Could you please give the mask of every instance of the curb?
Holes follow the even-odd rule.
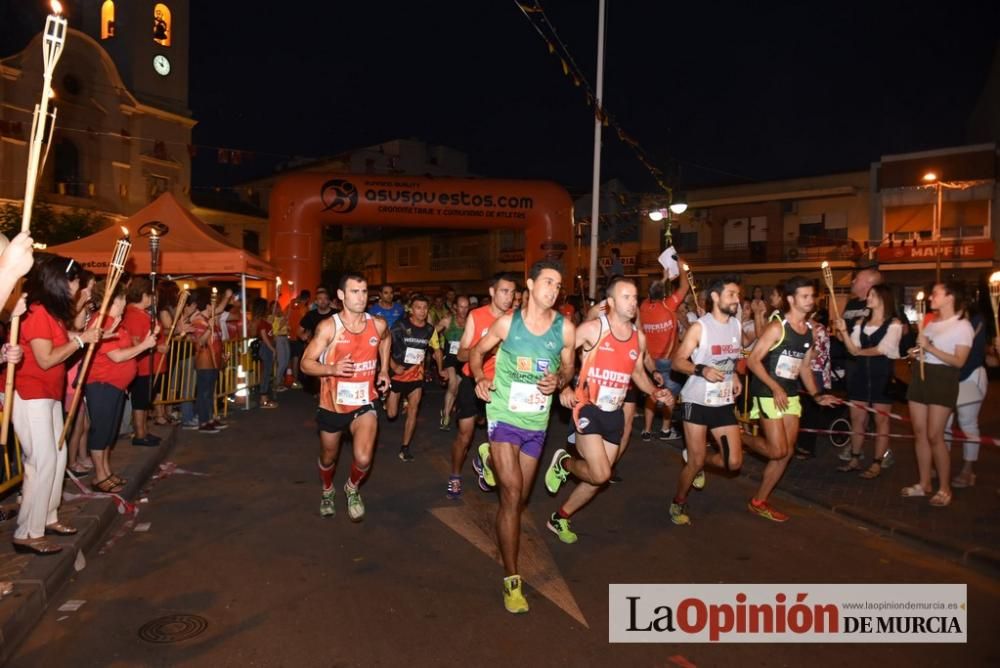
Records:
[[[14,593],[0,600],[0,666],[10,660],[21,642],[31,632],[61,588],[75,573],[74,566],[79,552],[87,555],[96,547],[119,514],[113,501],[109,497],[86,500],[72,520],[80,532],[67,541],[59,540],[65,549],[56,555],[43,557],[29,556],[30,562],[14,582]],[[157,448],[142,448],[148,453],[138,456],[123,472],[129,481],[121,496],[133,501],[177,441],[179,425],[174,425]]]
[[[976,566],[1000,572],[1000,551],[991,548],[935,536],[906,523],[884,518],[866,509],[849,504],[837,505],[820,496],[807,493],[797,489],[783,489],[779,487],[775,491],[820,507],[887,532],[889,535],[902,537],[920,542],[945,552],[958,559],[963,565]],[[755,482],[761,481],[758,473],[744,473],[742,477]]]

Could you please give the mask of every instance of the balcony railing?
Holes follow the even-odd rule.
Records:
[[[787,263],[794,262],[813,263],[824,260],[839,260],[852,261],[858,259],[863,253],[862,245],[852,239],[821,239],[813,237],[800,237],[782,244],[772,244],[765,242],[752,242],[742,247],[700,247],[694,250],[679,250],[679,255],[695,264],[729,265],[742,264]],[[660,251],[644,251],[639,254],[638,263],[641,269],[655,268]]]

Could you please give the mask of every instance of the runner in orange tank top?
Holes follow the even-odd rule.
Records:
[[[582,363],[576,390],[565,388],[561,400],[566,405],[572,405],[576,432],[576,444],[580,457],[571,457],[565,449],[557,450],[545,475],[546,488],[554,495],[571,472],[580,482],[558,512],[552,514],[547,525],[564,543],[574,543],[578,536],[570,530],[569,517],[589,502],[609,479],[614,465],[620,456],[620,445],[624,429],[623,405],[630,381],[657,401],[672,405],[674,398],[669,390],[656,388],[645,371],[645,366],[652,367],[651,360],[647,363],[645,336],[632,322],[638,305],[636,285],[629,279],[617,276],[608,285],[606,315],[584,322],[576,330],[576,347],[582,351]]]
[[[464,363],[455,403],[457,431],[452,447],[452,470],[448,481],[446,494],[449,499],[458,499],[462,492],[462,482],[461,471],[474,434],[477,418],[485,415],[485,404],[475,396],[475,383],[471,376],[469,364],[469,351],[483,338],[497,318],[510,311],[517,286],[513,275],[505,273],[499,273],[491,277],[489,286],[490,304],[473,310],[468,314],[464,331],[459,343],[459,349],[456,355],[458,360]],[[495,358],[492,354],[484,363],[484,372],[491,380],[495,372]],[[477,475],[480,469],[478,462],[474,461]],[[480,483],[486,492],[491,489]]]
[[[354,460],[344,490],[347,497],[348,515],[352,521],[360,521],[364,515],[364,507],[358,488],[370,469],[377,433],[376,390],[385,391],[389,385],[388,377],[390,342],[385,321],[379,317],[367,315],[367,283],[361,275],[348,273],[342,278],[337,293],[344,306],[342,313],[320,322],[302,357],[301,370],[308,375],[319,377],[321,386],[317,419],[321,446],[318,467],[323,486],[320,508],[321,517],[335,515],[333,478],[343,432],[348,429],[352,435]]]

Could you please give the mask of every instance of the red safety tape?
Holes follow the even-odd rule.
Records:
[[[668,658],[668,662],[669,661],[680,668],[697,668],[697,666],[689,661],[682,655],[675,655]]]
[[[112,493],[96,492],[88,488],[71,472],[67,470],[67,474],[81,492],[80,494],[75,494],[68,492],[63,492],[63,499],[67,501],[72,501],[82,499],[111,498],[118,510],[119,514],[138,514],[138,508],[135,504],[128,501],[118,494]]]
[[[800,428],[798,432],[832,435],[859,435],[870,437],[885,436],[889,438],[899,438],[914,439],[914,434],[901,434],[897,433],[881,434],[870,432],[857,432],[823,429]],[[963,435],[948,437],[946,434],[943,440],[951,442],[975,442],[984,445],[993,445],[1000,446],[1000,439],[989,437],[967,437]]]
[[[885,416],[908,423],[912,423],[910,419],[902,415],[874,408],[863,402],[852,400],[846,400],[834,397],[836,402],[841,405],[847,405],[860,408],[874,414]]]

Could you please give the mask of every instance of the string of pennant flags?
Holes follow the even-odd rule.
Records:
[[[538,0],[534,0],[534,4],[530,5],[524,0],[515,0],[515,3],[545,43],[549,54],[558,58],[564,76],[570,79],[575,87],[584,87],[586,106],[593,107],[595,116],[603,126],[613,128],[619,140],[631,149],[638,161],[644,166],[658,186],[667,195],[668,199],[672,198],[673,189],[666,181],[664,171],[654,164],[639,141],[626,131],[619,121],[609,112],[604,104],[597,104],[596,96],[590,83],[573,58],[569,50],[559,37]]]

